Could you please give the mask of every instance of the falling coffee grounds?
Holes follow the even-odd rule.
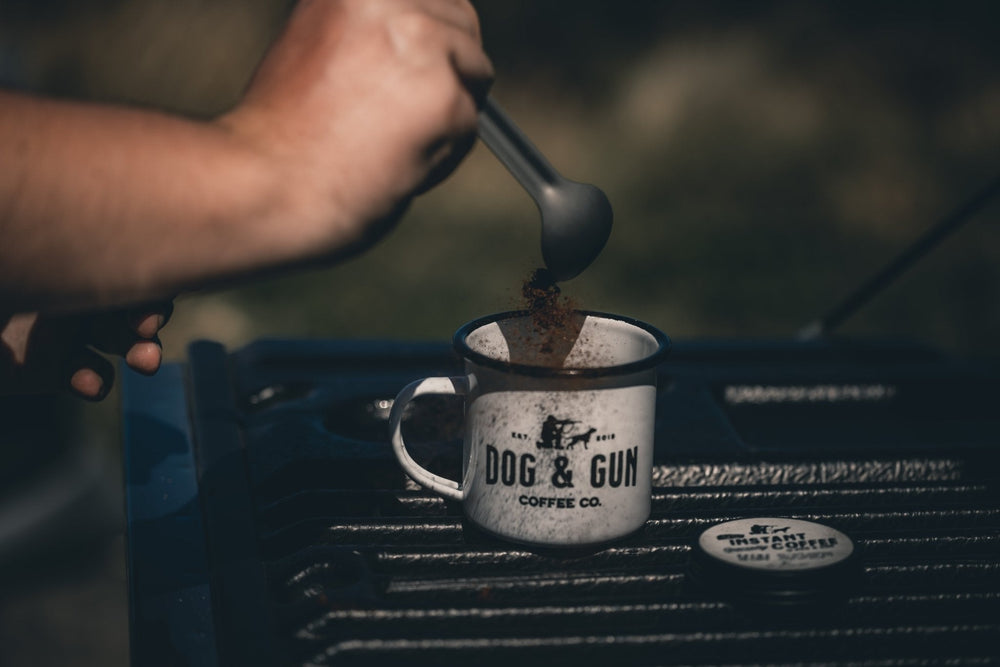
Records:
[[[544,355],[551,355],[560,340],[567,337],[572,329],[571,325],[576,304],[572,299],[562,295],[553,275],[548,269],[538,268],[523,282],[522,291],[525,308],[529,313],[536,333],[541,337],[542,342],[538,351]]]

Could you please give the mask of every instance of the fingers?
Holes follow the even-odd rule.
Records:
[[[173,311],[173,305],[172,300],[130,309],[127,315],[129,325],[136,335],[145,339],[153,339],[169,320]]]
[[[487,93],[495,76],[495,71],[491,61],[483,50],[481,31],[478,16],[471,4],[464,0],[444,0],[428,3],[424,11],[439,21],[450,34],[448,48],[451,64],[463,84],[472,94],[478,104]]]
[[[450,55],[453,68],[464,86],[468,89],[478,104],[482,102],[491,87],[495,74],[492,63],[483,51],[479,42],[457,36],[450,43]]]
[[[173,311],[173,302],[167,301],[89,317],[82,338],[77,339],[79,347],[70,354],[66,366],[66,373],[70,390],[81,398],[92,401],[99,401],[106,397],[114,383],[114,368],[111,363],[88,345],[106,353],[122,356],[129,367],[142,374],[151,375],[157,371],[162,361],[162,350],[157,334],[169,320]]]
[[[167,301],[156,304],[152,304],[146,307],[134,309],[130,312],[130,318],[133,325],[132,329],[139,338],[133,342],[124,354],[124,358],[128,366],[138,372],[149,375],[157,371],[162,361],[162,347],[158,338],[157,334],[168,322],[173,312],[173,301]]]
[[[441,91],[452,91],[450,95],[440,95],[439,100],[449,99],[447,112],[441,117],[448,119],[445,132],[427,148],[428,171],[414,193],[420,194],[434,187],[451,174],[475,143],[479,109],[490,89],[494,75],[492,63],[481,48],[478,18],[471,6],[463,0],[444,0],[426,3],[425,12],[441,23],[433,34],[442,44],[440,51],[449,61],[448,69],[439,69],[435,89]],[[458,84],[446,82],[442,76],[456,76]]]
[[[152,375],[158,370],[162,361],[162,348],[158,339],[137,341],[124,353],[124,358],[127,365],[134,370],[145,375]]]
[[[404,50],[411,54],[418,53],[429,55],[436,52],[445,54],[462,84],[479,100],[488,89],[494,77],[494,67],[482,47],[478,17],[471,5],[463,0],[428,0],[418,7],[419,11],[404,15],[407,20],[397,22],[395,28]],[[438,44],[436,48],[430,48],[430,44]]]
[[[92,314],[61,316],[42,316],[35,314],[10,318],[0,333],[3,346],[7,352],[0,391],[25,394],[69,391],[84,399],[98,401],[107,396],[114,382],[114,365],[98,351],[121,355],[130,367],[144,374],[152,374],[158,369],[162,360],[162,352],[156,333],[169,319],[172,309],[170,301],[134,309]]]
[[[162,349],[157,334],[169,320],[173,310],[173,303],[168,301],[100,315],[91,319],[87,342],[103,352],[123,357],[127,365],[135,371],[148,375],[156,373],[162,361]]]
[[[481,32],[479,18],[473,6],[466,0],[426,0],[421,6],[423,10],[443,23],[449,24],[465,32],[477,41],[481,43]]]
[[[436,186],[451,174],[472,148],[476,140],[476,136],[473,132],[462,136],[456,137],[446,144],[442,144],[439,154],[431,160],[432,165],[425,179],[416,190],[416,194],[422,194]]]
[[[68,383],[71,391],[80,397],[92,401],[99,401],[106,397],[113,384],[114,378],[114,370],[112,364],[96,352],[87,348],[79,348],[68,358],[67,369]]]
[[[483,50],[481,30],[478,16],[473,6],[466,0],[445,0],[435,3],[431,11],[442,21],[447,23],[465,34],[466,38],[456,38],[452,45],[452,63],[460,78],[479,103],[485,96],[496,74],[491,61]]]

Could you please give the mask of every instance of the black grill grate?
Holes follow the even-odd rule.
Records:
[[[216,664],[343,665],[550,664],[841,664],[874,665],[987,664],[1000,659],[1000,492],[996,471],[1000,422],[991,412],[967,409],[996,397],[994,375],[910,347],[781,345],[680,346],[661,374],[653,515],[642,530],[602,549],[583,551],[536,550],[497,541],[466,524],[458,507],[412,486],[398,471],[379,429],[381,403],[412,378],[459,372],[444,347],[268,343],[229,355],[213,343],[192,347],[188,389],[195,456],[200,462],[199,504],[205,527],[209,591]],[[722,521],[762,515],[819,521],[851,535],[859,551],[860,571],[836,597],[807,605],[776,607],[743,601],[735,594],[706,585],[688,572],[694,542],[701,531]],[[800,419],[783,442],[778,422],[801,406],[765,406],[766,419],[744,406],[726,406],[724,386],[771,383],[822,386],[886,386],[905,400],[878,405],[808,405],[817,432],[825,430],[824,418],[840,425],[806,444]],[[457,466],[455,442],[426,442],[425,457],[447,470]],[[911,429],[932,406],[949,428]],[[947,378],[948,395],[937,402],[926,378]],[[871,419],[878,423],[880,437],[848,435]],[[892,419],[908,426],[902,440],[884,439]],[[140,613],[133,622],[133,646],[148,639]],[[733,427],[748,423],[752,438]]]
[[[653,516],[644,531],[607,549],[585,554],[538,553],[473,539],[444,504],[423,493],[407,491],[371,494],[372,510],[399,509],[386,517],[377,511],[320,518],[309,547],[269,562],[271,586],[284,605],[280,626],[298,657],[308,664],[350,664],[354,661],[391,659],[430,665],[467,659],[490,663],[514,658],[521,664],[540,664],[554,660],[626,660],[625,664],[677,664],[687,662],[856,661],[874,664],[947,660],[964,661],[995,657],[1000,628],[1000,509],[987,484],[936,483],[885,486],[855,485],[770,489],[727,487],[656,491]],[[855,537],[864,566],[861,579],[843,601],[825,606],[783,610],[750,608],[693,584],[687,572],[692,542],[703,528],[733,518],[757,515],[762,512],[834,525]]]

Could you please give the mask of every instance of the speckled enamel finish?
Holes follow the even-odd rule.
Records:
[[[458,348],[466,353],[465,377],[423,379],[406,387],[397,398],[389,424],[395,453],[405,471],[419,483],[447,497],[461,501],[469,519],[488,532],[513,541],[540,546],[581,546],[603,543],[631,533],[643,525],[650,511],[655,401],[655,363],[666,353],[667,338],[647,325],[600,314],[586,315],[561,370],[509,363],[510,358],[524,357],[521,339],[510,332],[524,330],[510,318],[467,328]],[[405,404],[418,395],[431,393],[462,394],[466,401],[463,472],[462,482],[443,479],[424,470],[407,454],[399,427]]]

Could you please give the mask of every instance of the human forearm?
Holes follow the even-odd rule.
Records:
[[[230,113],[211,121],[196,121],[145,110],[39,99],[9,94],[0,96],[0,305],[0,311],[105,307],[143,301],[273,268],[335,256],[361,248],[385,232],[413,197],[445,176],[468,149],[475,134],[477,96],[484,94],[493,71],[481,47],[477,18],[467,0],[305,0],[297,6],[282,36],[273,45],[240,103]]]
[[[162,358],[155,334],[169,316],[170,302],[112,310],[267,270],[344,255],[372,243],[394,223],[413,197],[448,175],[475,140],[477,105],[492,77],[492,67],[482,51],[477,17],[468,0],[301,0],[237,106],[220,118],[202,122],[139,109],[51,100],[0,92],[0,394],[71,389],[79,395],[97,400],[108,393],[114,370],[95,350],[121,356],[132,369],[154,373]],[[67,315],[54,311],[97,311]]]
[[[284,232],[281,217],[296,210],[294,188],[284,183],[277,169],[220,124],[188,120],[145,110],[57,101],[0,93],[0,145],[10,147],[0,165],[0,227],[4,244],[0,245],[0,298],[8,309],[102,306],[158,298],[196,284],[202,284],[286,260],[301,252],[303,240]]]

